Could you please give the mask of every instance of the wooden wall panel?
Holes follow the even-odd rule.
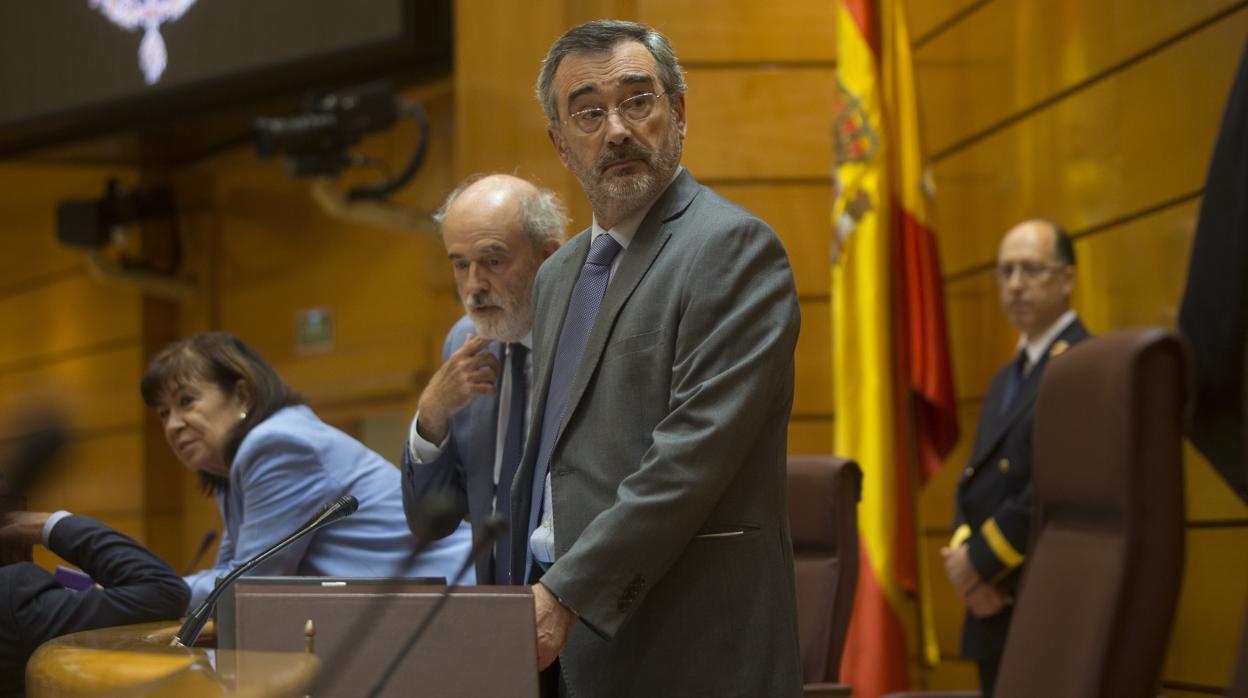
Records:
[[[141,423],[143,407],[138,390],[142,360],[140,348],[135,344],[125,343],[95,352],[75,356],[27,369],[0,373],[0,414],[9,414],[28,405],[30,400],[46,400],[63,408],[74,430],[94,431],[102,429],[135,428]],[[0,434],[7,427],[0,423]]]
[[[987,4],[992,0],[902,0],[912,41],[917,42],[946,26],[956,26],[957,22],[965,13],[975,11],[977,7]]]
[[[778,2],[759,3],[755,0],[718,0],[710,12],[704,0],[637,0],[638,10],[645,22],[663,32],[671,41],[682,64],[709,62],[741,63],[746,62],[829,62],[835,59],[835,3],[818,0],[782,0]]]
[[[0,334],[0,371],[25,367],[31,362],[46,362],[51,355],[137,340],[140,323],[140,315],[137,292],[128,288],[100,283],[84,275],[74,275],[12,295],[0,296],[0,316],[5,319],[5,331]]]
[[[824,455],[832,453],[833,431],[833,421],[828,418],[804,418],[799,415],[790,419],[788,431],[788,453],[792,455]]]
[[[1217,529],[1188,529],[1182,591],[1163,671],[1164,679],[1213,686],[1227,686],[1229,682],[1246,602],[1248,571],[1248,527]]]
[[[1000,236],[1013,224],[1033,216],[1053,217],[1075,233],[1192,193],[1202,188],[1213,140],[1237,58],[1248,35],[1248,11],[1243,10],[1039,112],[936,163],[935,172],[939,200],[936,228],[941,231],[941,256],[948,274],[991,261]],[[1162,94],[1165,102],[1182,108],[1152,108]]]
[[[946,311],[956,395],[959,400],[982,399],[994,373],[1014,354],[1018,335],[1009,325],[1001,312],[997,284],[989,272],[983,271],[947,282],[945,288]],[[963,432],[964,440],[969,435]]]
[[[835,81],[832,67],[802,67],[750,66],[740,67],[693,68],[686,72],[689,91],[687,96],[688,136],[685,142],[684,162],[695,176],[702,180],[783,179],[828,179],[831,172],[831,118]]]
[[[786,249],[800,296],[828,296],[830,289],[830,257],[832,230],[831,221],[831,185],[810,184],[768,185],[724,184],[714,187],[718,193],[748,209],[771,226],[780,237]]]
[[[795,394],[793,413],[801,415],[832,414],[832,381],[830,356],[831,338],[830,302],[826,301],[811,300],[801,302],[801,327],[796,349]]]
[[[1103,0],[1095,3],[1072,0],[1039,3],[1028,0],[993,0],[914,52],[915,77],[919,92],[925,142],[929,153],[938,153],[954,144],[1150,50],[1182,31],[1243,2],[1239,0],[1202,0],[1178,3],[1171,0]]]
[[[32,510],[52,511],[63,509],[95,516],[110,514],[135,514],[143,510],[143,445],[140,429],[132,428],[113,433],[74,441],[66,451],[63,464],[52,479],[36,495],[32,495],[28,503]]]
[[[1075,249],[1079,265],[1073,303],[1087,324],[1094,331],[1110,328],[1146,325],[1177,326],[1178,308],[1186,280],[1190,247],[1198,212],[1199,200],[1194,200],[1076,240]]]

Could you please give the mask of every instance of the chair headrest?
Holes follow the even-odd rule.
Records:
[[[790,456],[788,460],[788,504],[791,534],[795,551],[836,553],[838,549],[838,536],[843,535],[842,529],[848,526],[842,522],[845,514],[852,512],[856,520],[855,508],[860,496],[862,475],[858,465],[852,460],[830,456]]]

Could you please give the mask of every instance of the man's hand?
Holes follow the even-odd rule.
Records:
[[[491,341],[469,334],[466,343],[453,353],[435,373],[419,399],[418,407],[419,415],[417,429],[419,434],[433,444],[440,444],[449,433],[449,420],[479,395],[493,394],[500,369],[499,360],[491,352],[483,351]]]
[[[560,604],[553,594],[540,582],[532,586],[535,607],[538,671],[544,670],[554,662],[566,643],[572,626],[575,620],[575,614],[569,609]]]
[[[972,589],[983,583],[974,567],[970,562],[967,548],[964,544],[955,549],[944,547],[940,551],[944,561],[945,572],[955,591],[961,597],[966,598]]]
[[[965,596],[965,602],[970,612],[977,618],[985,618],[996,615],[1006,607],[1013,603],[1013,598],[989,583],[981,583],[971,590],[969,594]]]

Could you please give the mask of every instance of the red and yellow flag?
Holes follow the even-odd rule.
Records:
[[[837,251],[832,277],[835,451],[858,461],[865,473],[859,519],[861,543],[859,581],[840,679],[853,685],[854,696],[872,696],[909,688],[909,639],[917,634],[914,594],[918,590],[913,499],[915,491],[936,469],[957,440],[956,410],[946,335],[942,286],[936,244],[928,218],[909,42],[901,0],[837,0],[837,106],[833,121],[836,150],[836,198],[833,211]]]

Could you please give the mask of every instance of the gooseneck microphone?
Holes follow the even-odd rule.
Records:
[[[368,694],[368,698],[376,698],[383,689],[391,676],[423,635],[443,606],[450,597],[450,593],[459,585],[468,569],[472,568],[481,557],[492,552],[495,544],[508,529],[508,521],[497,512],[492,512],[484,521],[468,555],[452,580],[425,614],[408,639],[381,675],[379,679]]]
[[[294,532],[234,570],[217,585],[200,606],[191,613],[172,640],[171,646],[187,647],[194,644],[208,619],[218,598],[223,591],[233,584],[236,579],[304,536],[349,516],[358,509],[358,500],[350,495],[345,495],[327,504]]]

